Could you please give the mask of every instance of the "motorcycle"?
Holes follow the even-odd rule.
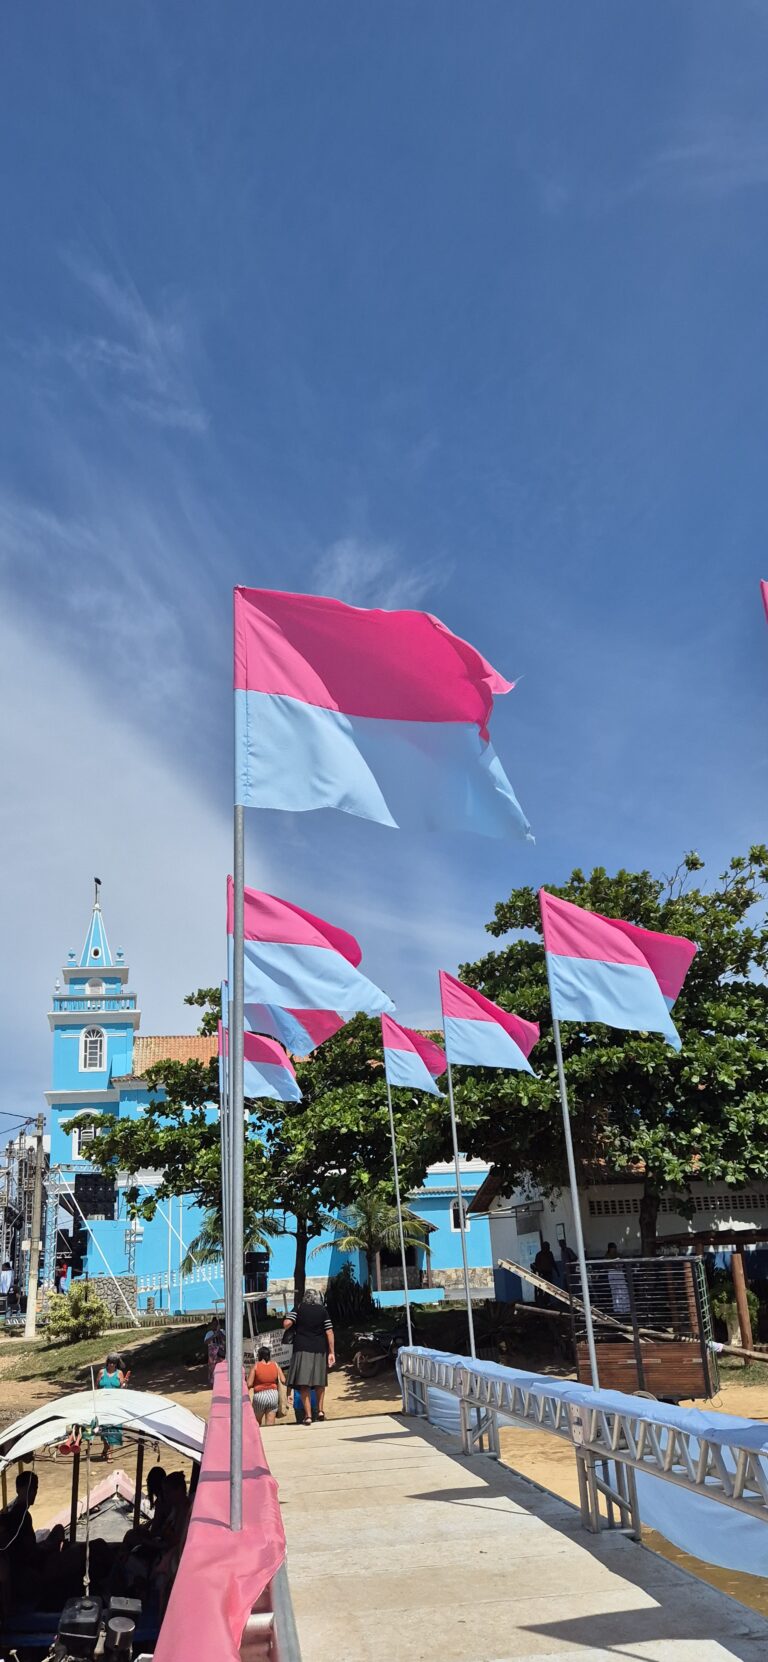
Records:
[[[355,1335],[355,1350],[353,1358],[353,1366],[359,1377],[365,1379],[373,1377],[387,1368],[395,1366],[399,1350],[408,1344],[407,1328],[403,1325],[391,1330],[375,1330]],[[418,1342],[414,1329],[414,1342]]]

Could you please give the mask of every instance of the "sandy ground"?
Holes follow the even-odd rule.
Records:
[[[574,1457],[568,1446],[548,1434],[508,1427],[501,1431],[502,1460],[522,1475],[573,1504],[577,1504],[578,1494]],[[393,1370],[369,1381],[359,1381],[347,1366],[331,1374],[325,1403],[328,1419],[391,1412],[401,1402]],[[686,1556],[657,1535],[644,1535],[645,1544],[768,1616],[768,1580],[716,1569]],[[205,1419],[210,1401],[204,1364],[198,1368],[178,1369],[171,1377],[133,1378],[134,1385],[168,1394]],[[39,1458],[40,1494],[35,1510],[35,1524],[41,1528],[68,1503],[71,1485],[71,1459]],[[0,1371],[0,1423],[5,1424],[62,1393],[60,1386],[3,1378]],[[768,1385],[745,1385],[729,1379],[711,1405],[716,1411],[768,1421]],[[180,1468],[189,1473],[189,1463],[163,1449],[146,1453],[145,1470],[158,1459],[168,1470]],[[136,1448],[127,1444],[114,1452],[114,1464],[133,1478],[135,1472]],[[283,1435],[300,1435],[292,1413],[278,1425]],[[113,1468],[96,1460],[92,1463],[93,1483]],[[120,1345],[126,1357],[132,1346]],[[7,1474],[12,1491],[12,1473]]]
[[[578,1485],[574,1458],[569,1446],[548,1434],[506,1427],[499,1433],[504,1462],[542,1487],[578,1506]],[[685,1554],[654,1532],[646,1531],[643,1535],[644,1544],[762,1614],[768,1616],[768,1579],[727,1571],[706,1564]],[[741,1385],[736,1381],[728,1381],[710,1406],[720,1412],[768,1422],[768,1385]],[[701,1407],[701,1403],[689,1405]]]
[[[331,1374],[325,1409],[329,1418],[388,1412],[400,1402],[393,1370],[373,1381],[359,1381],[347,1367]],[[53,1457],[43,1454],[35,1462],[41,1484],[34,1516],[35,1526],[42,1529],[70,1500],[73,1460],[68,1456]],[[175,1370],[173,1376],[150,1379],[134,1373],[131,1383],[139,1388],[153,1390],[170,1395],[194,1413],[206,1419],[210,1402],[206,1367],[202,1362],[200,1367]],[[0,1370],[0,1424],[6,1425],[62,1394],[62,1386],[44,1381],[21,1381],[5,1377]],[[134,1480],[137,1447],[126,1440],[122,1449],[113,1451],[112,1465],[95,1458],[91,1460],[92,1486],[113,1470],[121,1469]],[[146,1451],[144,1474],[152,1464],[161,1463],[166,1470],[181,1469],[189,1475],[191,1463],[163,1448]],[[286,1420],[277,1423],[289,1434],[298,1431],[292,1411]],[[0,1369],[12,1365],[10,1341],[0,1363]],[[8,1495],[12,1496],[15,1472],[13,1467],[7,1474]],[[120,1353],[128,1360],[133,1345],[120,1342]],[[84,1494],[85,1474],[83,1465],[80,1492]],[[136,1344],[146,1344],[145,1334]]]

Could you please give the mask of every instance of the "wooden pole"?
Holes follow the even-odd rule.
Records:
[[[743,1251],[734,1248],[731,1257],[731,1271],[738,1317],[742,1347],[748,1350],[753,1349],[753,1337],[747,1297],[747,1289],[744,1266]]]
[[[145,1441],[143,1435],[139,1440],[138,1444],[135,1477],[135,1492],[133,1518],[133,1528],[138,1530],[141,1520],[141,1511]]]

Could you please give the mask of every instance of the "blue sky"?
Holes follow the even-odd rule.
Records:
[[[762,0],[551,1],[340,5],[133,1],[124,6],[41,4],[5,10],[0,65],[4,230],[0,255],[0,676],[3,682],[2,923],[7,970],[0,1010],[2,1109],[36,1111],[49,1078],[49,994],[59,964],[85,934],[92,874],[101,875],[111,941],[126,948],[149,1032],[192,1026],[182,993],[219,975],[231,804],[230,594],[234,582],[333,593],[360,604],[425,605],[521,683],[494,715],[494,740],[536,832],[536,847],[400,835],[341,816],[250,816],[248,877],[350,926],[364,942],[366,970],[393,994],[405,1021],[435,1013],[435,970],[482,951],[493,903],[518,882],[558,881],[576,864],[672,866],[693,845],[717,868],[733,851],[768,835],[768,640],[757,594],[765,553],[768,288],[768,5]]]

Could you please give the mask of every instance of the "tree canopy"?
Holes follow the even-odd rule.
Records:
[[[390,1197],[392,1185],[391,1147],[379,1023],[358,1015],[307,1059],[296,1064],[303,1097],[300,1103],[269,1101],[248,1104],[249,1129],[246,1141],[244,1193],[246,1218],[263,1219],[269,1211],[286,1214],[286,1228],[296,1235],[298,1288],[302,1288],[308,1243],[324,1231],[328,1214],[375,1190]],[[216,1062],[161,1062],[145,1075],[154,1092],[146,1109],[136,1120],[81,1114],[70,1124],[97,1124],[99,1135],[89,1147],[89,1158],[103,1173],[154,1171],[161,1179],[149,1194],[128,1189],[129,1206],[148,1218],[166,1196],[191,1193],[208,1213],[219,1214],[221,1202],[219,1126],[210,1106],[218,1101],[218,1075]],[[446,1113],[439,1099],[394,1092],[394,1108],[403,1186],[420,1183],[427,1165],[443,1152],[446,1133]],[[219,990],[210,988],[191,995],[187,1001],[203,1009],[202,1031],[216,1029]]]
[[[658,1199],[669,1192],[686,1197],[693,1177],[739,1183],[768,1175],[768,990],[763,979],[768,960],[764,896],[768,875],[768,848],[757,846],[731,860],[726,870],[709,889],[702,886],[703,861],[692,852],[669,879],[621,870],[612,877],[600,866],[587,875],[577,868],[564,885],[545,885],[556,895],[603,914],[695,940],[699,947],[673,1015],[683,1043],[678,1054],[659,1037],[593,1025],[565,1024],[561,1030],[577,1156],[586,1172],[597,1166],[643,1172],[645,1192],[641,1217],[646,1248],[653,1248]],[[463,978],[506,1008],[541,1024],[541,1038],[530,1058],[538,1076],[487,1071],[462,1076],[458,1097],[464,1147],[493,1161],[509,1189],[529,1174],[546,1188],[565,1181],[565,1161],[538,898],[533,888],[521,887],[497,905],[488,929],[494,937],[515,936],[507,945],[459,971]]]
[[[714,884],[703,886],[703,860],[689,853],[670,879],[642,872],[573,871],[566,884],[547,886],[551,892],[594,911],[695,940],[699,948],[674,1012],[683,1047],[677,1054],[658,1036],[566,1022],[562,1035],[576,1150],[586,1178],[598,1170],[638,1171],[645,1181],[641,1220],[646,1250],[653,1250],[658,1199],[669,1193],[685,1198],[695,1177],[737,1183],[768,1176],[768,936],[764,900],[768,876],[768,847],[757,846],[734,858]],[[358,1015],[307,1059],[296,1064],[303,1102],[250,1104],[245,1170],[245,1212],[255,1220],[271,1211],[290,1215],[297,1238],[297,1280],[302,1288],[308,1243],[322,1232],[327,1214],[373,1193],[392,1198],[391,1153],[379,1023]],[[487,930],[509,942],[459,971],[464,980],[542,1028],[531,1059],[537,1076],[496,1070],[457,1070],[455,1081],[461,1144],[467,1153],[493,1162],[508,1189],[529,1177],[545,1190],[565,1183],[565,1159],[538,899],[532,887],[520,887],[498,904]],[[208,1213],[220,1209],[219,1128],[209,1109],[218,1098],[217,1064],[157,1064],[146,1077],[156,1091],[144,1115],[134,1120],[82,1115],[73,1123],[98,1123],[99,1135],[88,1155],[101,1171],[160,1172],[162,1181],[149,1196],[129,1191],[129,1201],[147,1216],[167,1194],[193,1193]],[[417,1186],[429,1164],[450,1154],[449,1121],[443,1100],[393,1093],[403,1190]],[[219,990],[203,987],[186,1000],[202,1010],[202,1032],[215,1031]]]

